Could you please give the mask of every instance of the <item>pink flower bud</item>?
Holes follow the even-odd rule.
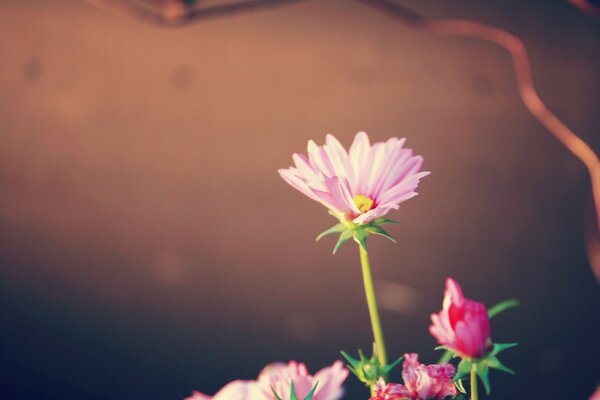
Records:
[[[488,311],[483,304],[463,297],[462,291],[458,283],[449,277],[446,281],[446,286],[442,309],[439,313],[431,315],[432,324],[429,329],[430,333],[435,337],[440,345],[446,346],[463,357],[472,358],[479,358],[492,349]]]

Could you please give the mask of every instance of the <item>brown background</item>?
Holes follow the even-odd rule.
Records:
[[[600,379],[599,359],[600,293],[585,256],[582,227],[589,190],[585,169],[525,110],[518,97],[509,58],[501,49],[475,40],[440,38],[417,32],[352,0],[314,0],[287,7],[164,30],[112,16],[81,1],[0,1],[0,397],[22,399],[181,399],[194,388],[212,393],[232,378],[252,378],[270,360],[304,359],[313,371],[338,359],[340,349],[368,348],[371,339],[356,250],[351,244],[332,257],[333,238],[314,243],[315,234],[335,222],[322,208],[283,183],[275,170],[290,165],[292,152],[303,151],[309,138],[322,142],[326,133],[334,133],[347,147],[358,130],[366,130],[374,141],[404,135],[432,173],[421,185],[418,196],[392,215],[403,224],[390,229],[400,243],[371,239],[372,257],[391,354],[418,351],[425,362],[435,361],[434,340],[427,332],[429,314],[440,308],[444,278],[450,274],[461,282],[467,295],[490,305],[509,297],[520,298],[523,306],[493,320],[493,337],[500,342],[519,341],[520,348],[505,352],[504,362],[518,371],[516,378],[492,371],[493,398],[584,399]],[[551,107],[599,150],[600,23],[562,1],[412,1],[402,2],[431,17],[474,18],[504,27],[522,37],[530,49],[537,86]],[[365,399],[368,393],[351,379],[349,399]]]

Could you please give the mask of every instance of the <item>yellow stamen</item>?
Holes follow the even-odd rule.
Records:
[[[373,199],[370,198],[362,195],[355,195],[353,199],[354,202],[357,207],[361,212],[362,213],[364,213],[372,209],[374,203]]]

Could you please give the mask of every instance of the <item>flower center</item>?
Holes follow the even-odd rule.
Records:
[[[358,209],[363,213],[367,212],[367,211],[371,210],[374,204],[374,200],[370,198],[363,195],[358,195],[354,196],[353,200]]]

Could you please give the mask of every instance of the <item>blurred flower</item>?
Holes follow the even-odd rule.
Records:
[[[485,306],[481,303],[464,298],[460,287],[455,280],[449,277],[446,281],[446,286],[442,310],[437,314],[431,314],[432,324],[429,329],[430,333],[436,338],[439,344],[458,354],[462,357],[471,358],[479,358],[492,349],[492,343],[490,335],[490,326],[488,312]]]
[[[418,362],[418,355],[413,353],[403,355],[405,358],[402,375],[405,385],[393,383],[385,384],[383,380],[379,381],[377,386],[375,396],[370,400],[391,400],[414,399],[420,400],[433,399],[443,399],[449,396],[455,396],[457,392],[456,388],[452,381],[455,370],[454,366],[450,364],[434,364],[426,366]]]
[[[183,400],[258,400],[267,399],[255,381],[247,381],[237,380],[227,384],[212,397],[196,391],[193,392],[192,396]]]
[[[590,400],[600,400],[600,386],[598,386],[596,391],[593,393],[589,399]]]
[[[344,368],[341,361],[336,361],[332,366],[321,369],[313,376],[308,373],[305,364],[292,361],[287,364],[281,363],[268,364],[261,372],[256,381],[249,381],[237,380],[229,383],[212,397],[196,391],[189,397],[183,400],[270,400],[274,399],[273,390],[284,400],[289,400],[293,382],[296,395],[299,399],[303,399],[310,393],[314,386],[318,384],[312,400],[339,400],[343,394],[343,389],[342,385],[348,374],[348,370]]]
[[[412,150],[403,148],[405,139],[392,138],[385,142],[378,142],[371,145],[366,132],[358,132],[348,153],[334,136],[326,135],[326,145],[318,146],[312,140],[308,142],[308,156],[301,154],[293,154],[295,167],[279,170],[280,175],[292,186],[310,198],[323,204],[342,222],[348,221],[358,225],[368,223],[387,214],[391,210],[399,208],[399,204],[417,195],[415,191],[420,179],[430,172],[419,172],[423,162],[422,156],[413,156]]]
[[[312,400],[339,400],[343,394],[343,389],[342,385],[348,375],[348,370],[344,368],[341,361],[337,361],[331,366],[323,368],[313,376],[309,374],[305,364],[292,361],[287,364],[281,363],[273,363],[264,368],[260,374],[258,380],[258,385],[266,396],[262,397],[266,400],[272,399],[272,389],[284,400],[289,400],[289,396],[291,392],[291,384],[293,380],[297,397],[301,399],[308,395],[316,383],[317,387]]]

